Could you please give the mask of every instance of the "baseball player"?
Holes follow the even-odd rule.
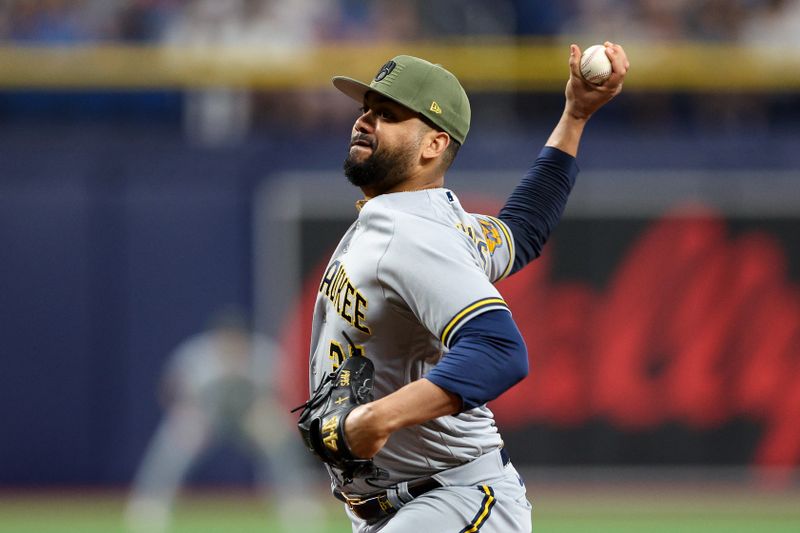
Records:
[[[259,486],[284,509],[296,508],[295,501],[305,489],[298,474],[303,458],[296,455],[293,441],[288,439],[290,427],[286,415],[278,409],[270,369],[280,356],[280,348],[269,338],[251,331],[243,314],[236,310],[226,308],[215,315],[210,329],[190,337],[180,344],[170,356],[161,385],[162,400],[167,408],[165,415],[150,443],[136,476],[124,517],[130,533],[164,533],[169,527],[173,502],[185,477],[205,452],[222,442],[236,444],[256,461]],[[280,531],[314,531],[295,527],[303,517],[278,514]],[[305,513],[318,512],[304,496]]]
[[[575,159],[584,126],[594,112],[620,92],[629,63],[621,46],[607,42],[604,49],[613,66],[613,75],[601,85],[588,84],[579,73],[580,48],[571,45],[565,111],[540,154],[497,217],[466,213],[454,192],[444,187],[444,175],[470,130],[470,103],[458,80],[443,67],[403,54],[385,63],[368,85],[347,77],[333,77],[334,86],[363,106],[353,128],[343,171],[350,182],[364,191],[357,217],[336,248],[321,280],[314,310],[310,358],[310,386],[314,392],[301,417],[300,428],[308,447],[328,465],[334,495],[344,502],[354,532],[531,532],[531,510],[523,480],[514,469],[487,404],[528,374],[526,347],[503,299],[492,283],[512,274],[539,255],[544,243],[560,217],[577,174]]]

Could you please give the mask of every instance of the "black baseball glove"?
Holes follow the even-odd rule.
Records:
[[[351,483],[355,477],[366,477],[374,474],[376,470],[371,459],[357,458],[350,450],[345,439],[344,430],[345,419],[352,410],[358,406],[372,401],[374,366],[368,358],[361,356],[354,356],[344,360],[338,370],[330,373],[323,379],[307,402],[293,411],[304,408],[298,422],[299,431],[308,449],[325,463],[341,471],[342,480],[346,484]]]

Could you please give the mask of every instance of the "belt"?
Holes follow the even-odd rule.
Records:
[[[368,522],[372,522],[391,515],[399,509],[390,501],[388,491],[386,490],[362,496],[349,496],[335,488],[333,493],[335,497],[345,503],[357,517]],[[433,477],[413,481],[407,483],[407,491],[411,498],[416,498],[432,490],[445,486]],[[510,463],[510,457],[505,449],[500,449],[503,467]]]

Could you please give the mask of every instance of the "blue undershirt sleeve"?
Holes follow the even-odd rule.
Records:
[[[565,208],[568,196],[574,184],[579,170],[574,157],[556,148],[545,146],[532,166],[510,196],[498,216],[508,227],[513,235],[516,253],[511,273],[516,272],[541,254],[542,249],[550,234],[557,224]]]
[[[472,409],[494,399],[524,378],[528,372],[528,361],[527,350],[523,339],[509,312],[505,310],[493,310],[481,314],[465,323],[455,334],[451,342],[451,349],[428,374],[424,377],[438,386],[461,397],[462,401],[462,411]]]

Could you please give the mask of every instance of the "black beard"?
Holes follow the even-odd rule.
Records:
[[[388,152],[377,148],[364,160],[358,163],[349,152],[343,164],[344,173],[350,183],[361,188],[368,187],[379,193],[390,189],[399,183],[406,179],[411,164],[410,159],[410,154],[399,151]]]

